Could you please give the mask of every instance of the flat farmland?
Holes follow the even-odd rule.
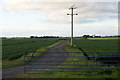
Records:
[[[89,58],[92,60],[88,60],[86,56],[82,53],[67,53],[66,52],[67,56],[72,56],[70,57],[66,57],[65,61],[60,63],[60,65],[57,65],[51,68],[47,69],[48,70],[49,71],[45,73],[47,74],[26,74],[28,75],[23,74],[19,74],[14,76],[13,78],[25,78],[29,77],[39,78],[71,78],[103,78],[112,78],[117,80],[119,73],[120,75],[119,63],[116,63],[117,59],[111,58],[110,59],[112,60],[108,60],[108,58],[104,57],[106,58],[102,59],[105,63],[98,61],[96,57],[92,59],[93,58]],[[105,39],[101,38],[96,38],[86,39],[88,40],[78,38],[76,39],[74,39],[74,41],[82,50],[87,51],[118,51],[118,39],[108,38]],[[76,46],[71,47],[70,42],[70,40],[68,40],[68,43],[62,48],[66,51],[80,51],[79,48],[75,47]],[[118,56],[119,58],[119,54],[113,53],[101,54],[103,53],[85,53],[89,56],[108,56],[112,55],[113,56]],[[46,70],[46,69],[42,69],[42,70]],[[71,57],[74,56],[76,57]],[[119,60],[118,62],[120,62]],[[83,56],[85,57],[82,57]]]
[[[81,48],[85,51],[118,51],[118,40],[120,40],[116,38],[116,39],[109,38],[111,39],[107,38],[109,39],[105,38],[92,38],[88,39],[75,39],[74,42]]]
[[[117,38],[91,38],[87,39],[75,39],[74,42],[78,47],[84,51],[110,51],[109,53],[100,52],[98,53],[91,53],[87,52],[86,54],[89,56],[114,56],[118,56],[118,58],[116,58],[114,59],[118,59],[119,58],[120,54],[118,53],[111,53],[111,51],[120,51],[119,50],[119,39]],[[113,57],[112,58],[110,57],[103,58],[103,57],[102,58],[98,57],[92,57],[91,59],[95,58],[98,59],[110,59],[108,60],[113,59]]]
[[[2,53],[3,51],[2,58],[4,60],[12,60],[17,59],[24,55],[24,53],[26,53],[28,51],[35,51],[39,48],[51,45],[59,40],[57,39],[2,39]]]

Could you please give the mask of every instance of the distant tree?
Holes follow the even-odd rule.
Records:
[[[36,38],[40,38],[37,36],[33,37]]]
[[[34,38],[34,36],[30,36],[30,38]]]
[[[88,35],[83,35],[83,38],[86,39],[90,36]]]

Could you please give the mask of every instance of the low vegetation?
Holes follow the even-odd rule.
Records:
[[[57,66],[52,67],[52,69],[47,69],[47,72],[46,72],[42,74],[19,74],[12,77],[17,78],[23,78],[21,77],[26,78],[96,78],[96,79],[97,80],[97,78],[105,78],[113,79],[118,80],[119,75],[120,73],[120,69],[119,71],[120,66],[118,64],[117,66],[112,64],[113,65],[106,65],[103,63],[98,61],[94,58],[93,60],[88,60],[87,57],[67,57],[65,60],[65,62],[61,62],[60,65],[55,65]],[[100,40],[92,39],[86,40],[80,39],[76,39],[75,41],[79,46],[79,47],[85,51],[115,51],[119,49],[116,49],[118,44],[117,45],[117,40],[115,39],[116,40],[110,39],[105,40],[103,39],[104,40],[98,39]],[[70,46],[70,42],[68,42],[68,44],[64,46],[63,50],[64,49],[66,51],[80,51],[78,47],[75,46],[73,47]],[[68,56],[84,56],[84,54],[82,53],[67,53]],[[90,54],[86,53],[90,56],[91,55],[91,56],[95,56],[96,55],[95,53],[91,54]],[[113,53],[115,54],[109,54],[111,55],[115,55],[119,56],[120,55]],[[98,54],[99,56],[102,54]],[[103,80],[105,79],[101,79]],[[103,57],[103,54],[102,55]]]
[[[2,57],[3,60],[7,59],[8,60],[12,60],[17,59],[24,55],[26,53],[27,55],[27,52],[31,51],[35,51],[39,48],[43,47],[48,46],[58,41],[58,39],[3,39],[2,42],[3,43],[2,46],[3,51],[2,49],[3,52]]]
[[[24,63],[24,54],[29,55],[33,54],[29,52],[31,51],[35,51],[37,50],[42,51],[44,50],[53,44],[59,41],[59,39],[54,39],[50,38],[52,39],[46,38],[48,39],[2,39],[3,44],[2,45],[2,58],[3,62],[2,67],[5,68],[16,66],[25,64]],[[37,54],[40,55],[41,55],[41,53]]]
[[[120,56],[119,52],[115,53],[117,52],[113,53],[112,51],[119,51],[118,47],[119,49],[119,45],[118,42],[119,44],[119,39],[117,38],[91,38],[87,39],[75,39],[74,42],[77,46],[78,47],[84,51],[88,51],[88,52],[85,53],[89,56],[92,56],[89,58],[99,60],[116,60],[116,61],[120,60],[120,59],[119,55]],[[104,52],[99,52],[95,53],[97,52],[90,53],[89,51],[110,51],[108,53]],[[106,56],[104,57],[98,57],[100,56]]]

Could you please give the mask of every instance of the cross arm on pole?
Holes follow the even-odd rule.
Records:
[[[67,13],[67,15],[79,15],[77,13],[75,14],[71,14]]]

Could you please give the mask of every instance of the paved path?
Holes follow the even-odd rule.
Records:
[[[64,61],[65,58],[63,57],[45,57],[48,56],[67,56],[66,53],[57,53],[58,52],[65,51],[61,48],[65,45],[66,45],[67,41],[62,41],[61,43],[49,49],[48,48],[48,52],[54,51],[55,53],[43,53],[45,54],[41,57],[40,58],[40,59],[35,60],[31,62],[27,65],[26,64],[26,68],[29,68],[27,69],[32,68],[45,68],[54,67],[52,66],[56,65],[60,63],[59,61]],[[2,74],[4,78],[12,76],[19,73],[20,75],[20,73],[24,73],[24,66],[19,66],[17,67],[4,69],[2,70],[3,72],[2,73],[4,74]],[[28,65],[30,64],[49,64],[47,65]],[[53,62],[42,62],[46,60],[50,60],[51,61],[52,59]],[[55,60],[57,62],[54,62]],[[52,64],[54,65],[49,65]]]

